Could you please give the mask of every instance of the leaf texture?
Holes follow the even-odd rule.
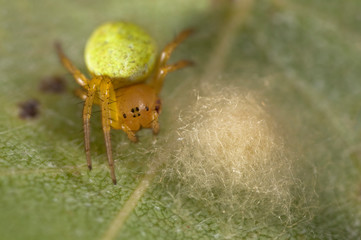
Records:
[[[192,1],[91,1],[18,1],[2,1],[0,12],[0,84],[0,231],[1,239],[248,239],[361,239],[361,103],[360,99],[361,85],[361,35],[360,0],[301,1],[294,0]],[[295,193],[291,207],[292,221],[287,223],[270,218],[262,221],[256,217],[230,218],[222,217],[196,199],[179,197],[178,183],[166,180],[162,174],[168,159],[157,159],[157,153],[173,144],[167,141],[175,131],[174,122],[194,96],[194,89],[201,95],[207,93],[209,85],[240,88],[245,93],[251,92],[256,94],[278,126],[279,135],[285,139],[286,146],[296,160],[295,177],[304,191]],[[91,123],[91,152],[94,163],[93,170],[88,173],[83,150],[81,118],[82,103],[71,94],[76,84],[59,63],[53,47],[54,41],[62,41],[65,51],[78,67],[86,73],[83,56],[85,42],[94,28],[104,21],[123,20],[134,22],[146,28],[155,38],[161,48],[180,31],[188,27],[195,27],[197,32],[175,51],[171,59],[191,59],[197,63],[195,67],[169,75],[162,93],[164,108],[161,118],[161,132],[156,142],[149,131],[140,131],[140,143],[130,144],[123,132],[113,130],[112,138],[118,185],[113,186],[110,181],[101,129],[99,109],[95,108]],[[52,75],[61,75],[67,79],[68,91],[58,96],[39,92],[40,79]],[[39,117],[31,120],[18,119],[19,103],[34,98],[40,101]]]

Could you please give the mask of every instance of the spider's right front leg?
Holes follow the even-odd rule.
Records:
[[[55,45],[56,50],[60,60],[64,66],[73,76],[77,83],[86,89],[88,89],[90,86],[90,82],[75,66],[67,57],[64,53],[62,49],[61,44],[58,42],[56,42]]]
[[[99,92],[100,91],[101,104],[102,114],[102,125],[105,143],[107,152],[108,162],[110,170],[110,174],[114,185],[117,183],[115,174],[114,163],[112,152],[111,139],[110,132],[112,120],[112,115],[111,111],[116,110],[112,113],[114,117],[118,118],[117,110],[113,108],[116,107],[114,88],[110,79],[103,79],[102,83],[101,81]]]
[[[86,89],[86,92],[82,91],[77,91],[78,95],[85,101],[82,115],[83,119],[84,141],[84,145],[85,149],[87,164],[90,171],[92,169],[92,165],[90,153],[90,120],[93,102],[97,89],[100,84],[101,80],[100,78],[95,78],[90,81],[80,72],[66,56],[63,51],[60,43],[56,43],[55,46],[58,55],[61,61],[64,66],[73,76],[77,83]]]
[[[94,100],[94,96],[99,85],[101,80],[97,78],[90,80],[88,91],[85,99],[83,111],[83,116],[82,114],[83,119],[84,139],[84,143],[86,156],[87,164],[90,171],[92,169],[92,165],[90,153],[90,120],[92,108],[93,100]]]

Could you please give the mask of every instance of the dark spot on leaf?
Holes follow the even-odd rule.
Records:
[[[39,114],[39,104],[38,100],[34,99],[31,99],[24,102],[18,104],[19,108],[19,117],[22,119],[31,119],[36,118]]]
[[[66,88],[65,80],[63,77],[57,76],[49,76],[45,77],[41,80],[40,85],[39,87],[40,91],[47,93],[54,93],[59,94],[64,92]]]

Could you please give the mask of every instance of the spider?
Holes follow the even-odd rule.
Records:
[[[158,119],[161,112],[161,102],[159,95],[162,88],[164,79],[168,73],[192,65],[192,61],[182,60],[173,64],[166,64],[173,50],[194,31],[187,29],[179,33],[172,42],[166,45],[158,57],[155,42],[140,26],[126,22],[108,22],[97,28],[92,34],[85,47],[85,61],[91,76],[90,80],[66,57],[59,42],[55,44],[56,50],[62,64],[73,76],[76,82],[82,87],[74,91],[77,96],[84,100],[83,115],[84,142],[87,164],[90,171],[92,167],[90,148],[90,120],[93,103],[101,106],[102,126],[105,142],[110,174],[113,184],[117,184],[114,168],[111,143],[110,129],[121,129],[126,133],[130,141],[137,142],[136,132],[142,128],[151,128],[154,134],[159,133],[159,126]]]

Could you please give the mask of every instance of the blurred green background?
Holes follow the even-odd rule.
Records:
[[[114,239],[361,239],[361,90],[361,0],[246,1],[247,10],[235,11],[231,1],[190,0],[112,1],[50,1],[0,0],[0,105],[0,239],[103,239],[110,226],[118,225],[114,219],[138,185],[153,160],[155,148],[150,131],[140,131],[140,143],[131,145],[123,132],[113,130],[112,137],[118,185],[111,184],[107,166],[99,113],[95,112],[92,119],[91,149],[94,165],[91,174],[87,170],[83,148],[81,117],[82,104],[71,92],[77,86],[58,61],[53,47],[54,41],[61,41],[65,52],[82,71],[86,72],[83,56],[84,45],[91,32],[101,23],[112,20],[127,20],[143,26],[162,47],[183,29],[191,26],[197,29],[197,33],[176,50],[171,59],[193,59],[196,63],[195,67],[169,75],[162,93],[164,103],[159,144],[166,148],[167,133],[172,129],[172,122],[194,89],[201,88],[204,81],[225,86],[237,86],[245,90],[259,93],[277,122],[290,150],[297,154],[299,163],[298,177],[304,184],[311,199],[299,199],[295,195],[295,201],[303,201],[313,217],[295,214],[296,218],[291,225],[284,226],[280,223],[261,222],[254,218],[234,224],[220,221],[195,201],[179,203],[168,190],[158,184],[160,180],[156,176],[125,222],[118,226]],[[67,91],[62,94],[47,94],[38,90],[41,79],[56,75],[67,78]],[[40,103],[40,115],[34,120],[19,120],[19,103],[35,97]],[[228,36],[230,40],[220,55],[222,39]],[[238,17],[240,24],[229,28],[230,19]],[[212,59],[217,59],[215,69],[211,67]],[[298,212],[296,203],[293,211]]]

